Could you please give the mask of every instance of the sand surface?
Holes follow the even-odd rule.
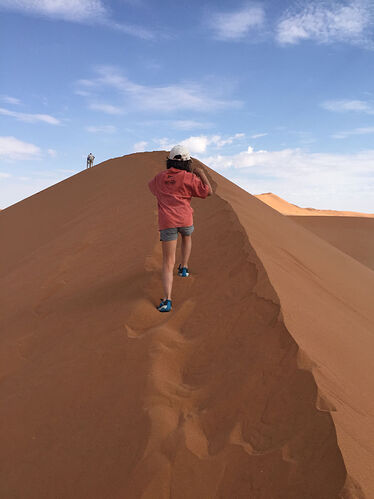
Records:
[[[255,498],[374,498],[374,308],[374,272],[209,169],[216,194],[206,200],[194,200],[195,227],[189,279],[175,279],[172,314],[159,314],[155,309],[161,295],[160,277],[161,251],[156,224],[157,214],[155,200],[147,188],[147,181],[164,167],[165,152],[136,154],[102,163],[2,211],[0,215],[1,248],[0,417],[0,497],[18,498],[163,499]]]
[[[307,229],[312,231],[318,236],[324,239],[334,246],[357,260],[374,271],[374,218],[364,217],[327,217],[311,216],[307,217],[293,216],[290,218]]]
[[[356,212],[351,212],[327,210],[320,210],[309,208],[302,208],[291,204],[279,197],[271,193],[254,196],[281,213],[288,216],[294,221],[327,241],[334,246],[357,260],[374,271],[374,214],[368,214]]]
[[[329,210],[310,208],[304,208],[290,203],[278,196],[272,193],[262,193],[254,196],[259,199],[276,210],[285,215],[312,216],[330,216],[337,217],[335,216],[350,217],[357,217],[374,218],[374,214],[346,211]]]

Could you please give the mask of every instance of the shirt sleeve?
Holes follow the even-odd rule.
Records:
[[[206,198],[208,195],[210,190],[208,185],[204,184],[201,179],[194,174],[192,176],[192,186],[191,184],[192,190],[192,195],[193,197]]]
[[[148,184],[149,188],[153,195],[156,195],[156,177],[154,177]]]

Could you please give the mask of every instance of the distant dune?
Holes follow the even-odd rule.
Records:
[[[161,249],[156,224],[156,202],[147,187],[148,180],[164,167],[166,152],[132,154],[97,165],[0,212],[1,260],[0,406],[0,498],[180,499],[321,499],[374,497],[374,306],[374,272],[206,167],[216,194],[206,200],[194,200],[195,229],[189,279],[175,279],[174,308],[171,314],[160,314],[155,308],[160,296]]]
[[[345,211],[327,210],[323,210],[311,208],[303,208],[296,205],[290,203],[276,195],[272,193],[265,193],[254,196],[259,199],[276,210],[285,215],[310,216],[331,216],[335,217],[339,216],[344,217],[355,217],[374,218],[374,214],[370,214],[357,212]]]
[[[293,220],[304,227],[327,241],[334,246],[357,260],[373,270],[374,270],[374,214],[327,210],[318,210],[311,208],[302,208],[291,204],[279,197],[271,193],[256,195],[256,197],[281,213],[288,216]]]

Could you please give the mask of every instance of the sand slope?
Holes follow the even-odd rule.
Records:
[[[334,246],[357,260],[373,270],[374,270],[374,215],[362,213],[327,210],[318,210],[310,208],[302,208],[291,204],[279,197],[271,193],[254,196],[281,213],[290,217],[294,221],[327,241]]]
[[[2,314],[0,341],[1,363],[0,403],[1,407],[0,497],[129,498],[302,498],[372,497],[374,493],[373,371],[374,321],[371,299],[374,291],[374,273],[210,170],[217,194],[207,200],[194,200],[196,228],[189,280],[175,280],[174,311],[165,317],[154,309],[160,295],[160,245],[156,228],[156,203],[147,189],[147,181],[163,167],[164,152],[134,154],[96,166],[1,212],[0,227],[3,238],[0,269]]]
[[[288,202],[275,194],[269,192],[257,195],[255,197],[285,215],[310,216],[330,216],[355,217],[374,218],[374,214],[347,211],[325,210],[310,208],[303,208]]]
[[[374,271],[374,218],[366,217],[328,217],[312,216],[308,217],[292,216],[291,218],[296,222],[325,240],[337,248],[346,253]]]

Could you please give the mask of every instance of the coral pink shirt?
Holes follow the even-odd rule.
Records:
[[[206,198],[209,193],[209,186],[204,184],[201,179],[194,174],[188,171],[171,168],[161,172],[152,179],[148,184],[151,191],[157,198],[158,202],[159,230],[177,227],[184,227],[193,225],[193,210],[190,204],[192,197]]]

